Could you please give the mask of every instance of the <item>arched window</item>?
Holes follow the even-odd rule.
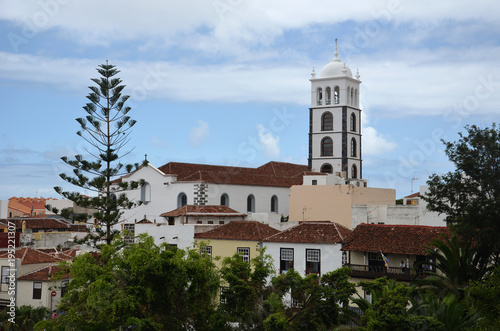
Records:
[[[147,203],[151,201],[151,187],[149,183],[144,183],[144,184],[141,188],[141,200],[143,203]]]
[[[322,105],[323,94],[322,89],[323,88],[318,88],[317,91],[317,105]]]
[[[329,87],[327,87],[325,91],[326,92],[326,96],[325,103],[326,105],[330,105],[331,103],[331,88]]]
[[[177,202],[177,207],[179,208],[183,206],[187,205],[187,195],[185,193],[181,193],[178,195]]]
[[[329,131],[333,130],[333,116],[331,112],[326,112],[322,115],[321,120],[321,130],[324,131]]]
[[[337,85],[334,89],[334,102],[335,104],[339,104],[340,95],[339,88]]]
[[[251,193],[247,198],[247,212],[255,212],[255,198]]]
[[[333,156],[333,142],[331,138],[329,137],[325,137],[321,142],[321,156]]]
[[[356,115],[353,113],[351,113],[350,120],[350,130],[354,132],[356,132]]]
[[[351,157],[356,157],[357,155],[356,142],[355,138],[352,138],[351,141]]]
[[[358,89],[355,89],[355,102],[354,106],[359,108],[359,98]]]
[[[321,166],[321,170],[319,170],[323,173],[333,173],[333,169],[331,165],[331,164],[326,163]]]
[[[278,199],[276,195],[273,195],[271,199],[271,212],[277,213],[278,211]]]
[[[225,193],[221,195],[220,204],[222,206],[229,206],[229,198],[227,194]]]
[[[350,90],[350,104],[353,105],[354,105],[354,90],[352,87]]]
[[[351,178],[357,178],[357,168],[355,164],[353,164],[351,168]]]

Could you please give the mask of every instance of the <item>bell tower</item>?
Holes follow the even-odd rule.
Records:
[[[317,77],[314,67],[311,76],[311,105],[309,113],[309,149],[308,166],[310,171],[337,174],[350,179],[362,179],[361,136],[361,109],[359,108],[360,76],[358,71],[354,77],[349,67],[338,58],[337,41],[335,39],[335,49],[334,58],[324,66]]]

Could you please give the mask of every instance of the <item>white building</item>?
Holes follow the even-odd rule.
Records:
[[[279,222],[282,215],[288,215],[288,200],[291,186],[302,184],[302,176],[307,170],[307,166],[278,162],[270,162],[257,168],[252,168],[196,164],[171,162],[157,168],[149,164],[126,176],[119,179],[123,181],[134,181],[145,180],[146,184],[139,189],[126,192],[129,198],[134,201],[142,201],[142,205],[130,210],[125,210],[122,219],[126,223],[147,219],[155,223],[165,222],[161,214],[169,212],[186,205],[224,205],[238,212],[248,214],[247,219],[271,222]]]
[[[310,171],[334,174],[339,173],[343,177],[351,179],[362,179],[361,136],[361,111],[359,104],[360,77],[358,72],[354,78],[349,67],[339,59],[336,46],[333,60],[322,68],[318,78],[313,68],[311,80],[311,101],[309,131],[309,149],[308,166]]]
[[[266,248],[266,253],[271,255],[276,269],[280,274],[290,269],[297,271],[300,275],[304,276],[310,273],[316,273],[320,276],[326,273],[342,267],[343,256],[341,250],[342,245],[341,242],[352,232],[348,228],[339,224],[331,222],[301,222],[300,224],[266,238],[262,241],[262,245]]]

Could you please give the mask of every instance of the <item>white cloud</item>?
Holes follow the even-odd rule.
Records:
[[[397,146],[396,142],[392,141],[392,139],[378,132],[375,128],[371,127],[363,127],[363,147],[362,145],[364,155],[373,155],[371,156],[381,155],[382,156],[389,153],[393,151]]]
[[[279,148],[280,137],[274,135],[270,132],[262,125],[258,125],[258,130],[259,142],[263,148],[265,155],[271,159],[275,159],[279,158],[280,154],[280,146]]]
[[[198,120],[198,126],[194,128],[191,130],[189,135],[190,143],[195,147],[200,147],[203,142],[208,138],[209,134],[209,127],[208,123],[202,120]]]

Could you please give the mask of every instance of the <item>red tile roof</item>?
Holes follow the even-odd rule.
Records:
[[[340,224],[331,222],[301,222],[300,224],[266,238],[262,241],[269,242],[303,243],[334,244],[339,243],[351,234],[352,230]]]
[[[212,239],[235,240],[263,241],[263,239],[279,232],[279,231],[265,224],[255,221],[232,221],[215,229],[202,233],[195,234],[195,239]]]
[[[186,205],[171,211],[162,214],[159,216],[166,217],[189,216],[207,216],[228,217],[232,217],[239,216],[237,217],[247,216],[245,213],[241,213],[226,206],[216,205]]]
[[[72,225],[71,223],[62,219],[56,218],[10,218],[8,219],[0,219],[0,223],[6,224],[9,222],[15,223],[17,229],[21,229],[24,221],[27,229],[65,229],[69,230]]]
[[[257,168],[252,168],[212,165],[171,162],[157,168],[165,174],[177,175],[177,181],[199,181],[218,184],[249,185],[262,186],[288,187],[302,184],[302,176],[307,170],[307,166],[280,162],[270,162]]]
[[[53,265],[49,265],[31,272],[18,278],[18,280],[39,281],[49,281],[51,278],[53,276],[62,270],[57,266]],[[64,279],[68,279],[69,278],[68,274],[62,275],[63,280]]]
[[[342,249],[344,251],[373,252],[372,253],[383,251],[385,253],[400,254],[423,255],[426,250],[426,246],[434,239],[440,238],[440,234],[450,235],[449,229],[445,227],[417,226],[415,225],[396,225],[366,224],[364,223],[357,226],[350,235],[344,242]]]
[[[15,258],[21,260],[22,265],[28,264],[45,263],[51,263],[60,262],[64,260],[64,259],[57,257],[43,251],[35,249],[28,247],[23,247],[15,251]],[[2,251],[0,254],[0,258],[8,258],[9,255],[7,251]]]

